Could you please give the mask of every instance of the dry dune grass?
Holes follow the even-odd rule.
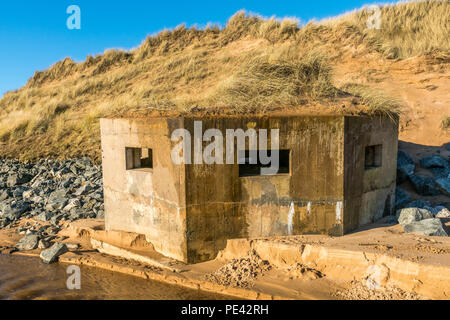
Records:
[[[296,18],[276,19],[265,19],[238,11],[223,28],[211,24],[202,30],[181,25],[173,30],[166,30],[148,38],[137,48],[129,51],[119,50],[108,50],[102,55],[90,57],[78,64],[67,58],[42,72],[37,72],[24,87],[16,91],[6,93],[0,101],[0,157],[18,157],[22,159],[34,159],[40,157],[71,157],[87,155],[100,160],[99,117],[148,110],[187,112],[197,109],[232,109],[236,112],[263,112],[279,105],[296,108],[313,102],[327,104],[346,94],[357,95],[372,114],[385,113],[392,115],[397,112],[397,102],[362,86],[349,84],[338,90],[333,84],[330,56],[334,59],[350,48],[358,48],[361,54],[373,52],[381,53],[387,58],[405,58],[431,51],[447,58],[450,46],[448,37],[450,9],[447,1],[424,1],[387,6],[382,8],[383,30],[367,30],[365,23],[368,13],[363,10],[325,21],[309,23],[301,28]]]
[[[244,63],[241,69],[219,85],[213,96],[208,99],[210,105],[220,108],[232,108],[238,111],[257,111],[264,112],[278,106],[294,107],[306,104],[310,100],[330,99],[338,96],[339,91],[331,84],[331,68],[325,57],[314,52],[301,57],[295,57],[290,56],[272,61],[268,55],[255,57]]]
[[[450,28],[450,6],[448,1],[434,0],[436,1],[419,1],[401,2],[395,5],[386,5],[381,7],[381,29],[369,29],[366,24],[369,18],[374,12],[370,10],[363,10],[351,12],[336,18],[329,19],[322,22],[326,25],[333,28],[344,24],[355,28],[372,42],[373,46],[389,58],[406,58],[421,54],[435,50],[446,51],[450,50],[450,39],[448,35]]]

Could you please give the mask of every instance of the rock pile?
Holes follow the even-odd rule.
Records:
[[[396,205],[398,222],[402,225],[406,233],[415,233],[430,236],[448,236],[441,220],[450,218],[450,201],[438,203],[441,205],[433,206],[429,200],[418,199],[413,201],[409,194],[403,189],[398,186],[409,181],[417,193],[422,196],[442,196],[450,196],[450,159],[446,159],[442,156],[436,154],[422,158],[418,163],[415,163],[410,155],[403,151],[399,151],[397,163],[397,178]],[[419,165],[425,172],[426,176],[416,174],[416,169]]]
[[[79,219],[94,218],[104,218],[104,212],[102,174],[101,167],[94,164],[87,158],[73,160],[40,160],[35,163],[25,163],[13,160],[0,160],[0,228],[4,228],[21,219],[33,217],[41,221],[47,221],[56,227],[59,221],[64,220],[74,221]]]
[[[417,165],[407,153],[403,151],[399,151],[397,165],[397,183],[400,184],[404,182],[409,181],[419,195],[426,196],[430,196],[443,195],[450,196],[450,161],[439,155],[434,155],[423,158],[419,161],[420,166],[424,169],[428,170],[431,175],[427,176],[415,174],[415,170]],[[397,202],[396,200],[397,209],[407,207],[408,199],[408,194],[403,190],[397,190]]]

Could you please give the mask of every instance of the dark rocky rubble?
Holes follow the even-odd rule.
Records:
[[[397,185],[409,182],[419,196],[448,196],[448,201],[432,204],[429,200],[417,199],[413,201],[410,194],[401,188],[397,186],[396,195],[396,201],[397,217],[399,222],[403,227],[406,233],[415,233],[430,236],[446,236],[448,235],[444,228],[443,221],[450,218],[450,161],[442,156],[437,154],[422,158],[418,163],[415,163],[411,157],[405,151],[399,151],[397,166]],[[416,169],[419,165],[423,169],[428,171],[426,176],[416,174]]]
[[[35,163],[24,163],[13,160],[0,160],[0,228],[10,227],[13,223],[23,218],[34,218],[38,220],[50,222],[54,227],[58,227],[58,222],[90,218],[104,218],[102,173],[101,166],[94,164],[87,158],[72,160],[41,160]]]

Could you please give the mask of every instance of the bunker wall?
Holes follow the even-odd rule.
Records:
[[[187,247],[185,234],[186,230],[185,171],[184,165],[175,165],[172,161],[170,156],[173,146],[170,137],[172,131],[183,126],[182,120],[149,119],[144,121],[117,119],[113,120],[101,119],[105,212],[106,229],[144,234],[154,246],[156,250],[167,256],[183,261],[187,261]],[[152,156],[153,168],[127,169],[126,148],[144,148],[152,150]]]
[[[297,117],[218,119],[202,119],[203,129],[216,128],[226,137],[226,129],[268,129],[269,138],[271,129],[279,129],[280,150],[290,150],[290,173],[271,176],[260,176],[240,177],[237,159],[233,165],[222,164],[196,164],[186,166],[186,188],[188,243],[188,251],[189,261],[197,262],[212,259],[226,246],[226,240],[232,238],[299,235],[304,233],[339,235],[343,235],[344,196],[344,116],[324,116],[320,117]],[[187,119],[184,126],[193,134],[195,119]],[[235,142],[234,149],[236,156],[238,152]],[[204,148],[211,142],[203,143]],[[247,140],[246,149],[250,149]]]
[[[346,117],[345,128],[345,211],[344,220],[345,232],[349,232],[362,225],[371,223],[385,216],[394,214],[395,200],[398,135],[398,122],[386,117],[371,118],[367,117]],[[379,160],[374,163],[369,162],[375,151],[375,157],[379,156]]]

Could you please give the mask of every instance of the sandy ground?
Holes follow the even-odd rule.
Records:
[[[420,56],[399,61],[387,60],[376,53],[372,53],[370,57],[360,55],[353,58],[348,52],[335,66],[335,79],[338,86],[348,82],[352,82],[365,84],[399,100],[403,106],[400,118],[400,140],[414,145],[409,147],[420,151],[423,147],[430,146],[438,147],[450,142],[450,130],[445,131],[441,127],[441,122],[444,116],[450,116],[450,65],[444,61],[440,61],[431,55]]]
[[[137,234],[108,233],[103,230],[104,220],[81,220],[70,224],[66,223],[57,240],[67,243],[80,245],[79,249],[74,249],[60,257],[61,263],[80,264],[120,272],[144,278],[244,299],[440,299],[450,299],[450,238],[422,236],[404,233],[400,225],[374,224],[343,237],[335,238],[323,236],[300,236],[273,238],[232,240],[214,261],[192,265],[186,265],[159,254]],[[12,248],[23,236],[16,233],[15,228],[0,230],[0,253],[9,254]],[[27,252],[16,252],[12,254],[39,256],[40,249]],[[93,246],[92,238],[95,243],[104,243],[102,248]],[[23,220],[16,228],[27,222],[38,223],[32,220]],[[376,278],[371,271],[374,267]]]

